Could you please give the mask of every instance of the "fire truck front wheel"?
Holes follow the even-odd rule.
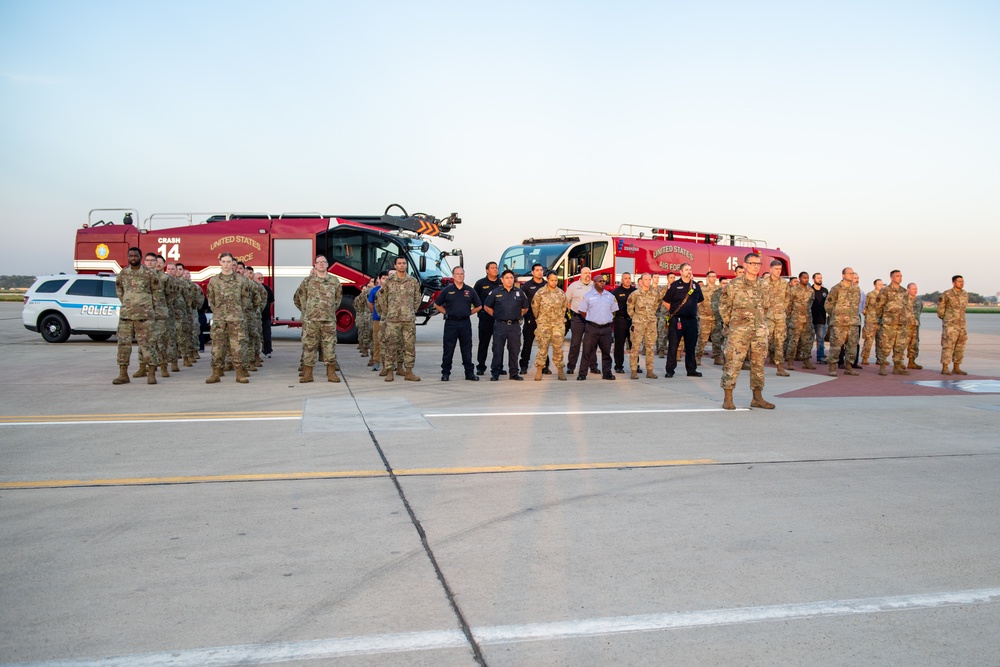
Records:
[[[358,339],[358,334],[355,311],[353,305],[354,295],[344,294],[340,307],[336,313],[337,341],[339,344],[352,343],[357,343]]]

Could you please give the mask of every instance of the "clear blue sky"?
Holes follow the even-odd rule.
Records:
[[[464,219],[453,244],[464,249],[471,279],[508,245],[564,227],[613,231],[626,222],[746,234],[789,252],[794,270],[822,271],[831,285],[844,265],[854,266],[866,284],[898,267],[924,291],[948,288],[952,273],[964,273],[968,289],[987,295],[1000,291],[995,256],[1000,238],[1000,7],[998,2],[406,2],[67,2],[0,0],[0,225],[0,273],[40,273],[71,269],[74,233],[92,207],[136,207],[143,218],[161,211],[319,211],[374,215],[393,202],[442,216],[456,210]]]

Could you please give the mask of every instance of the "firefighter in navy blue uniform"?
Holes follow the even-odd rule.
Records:
[[[531,349],[534,342],[537,322],[533,312],[530,307],[524,317],[522,336],[522,346],[519,366],[520,374],[526,374],[531,354]],[[546,285],[546,281],[544,277],[544,267],[537,263],[532,266],[532,278],[523,284],[521,288],[525,294],[528,304],[530,305],[537,291]],[[548,356],[543,370],[543,374],[551,374]]]
[[[502,372],[504,347],[506,346],[511,380],[524,380],[517,372],[517,364],[520,345],[522,317],[530,305],[523,291],[514,285],[514,273],[508,269],[503,272],[501,286],[491,291],[484,302],[483,309],[492,316],[494,321],[493,342],[493,354],[491,370],[491,381],[497,381]]]
[[[487,368],[486,363],[494,328],[494,318],[484,310],[480,310],[477,315],[478,321],[477,375],[483,375]],[[496,262],[488,262],[486,266],[487,276],[477,281],[474,286],[475,292],[483,303],[491,291],[501,285],[498,273],[498,266]]]
[[[614,371],[618,373],[624,373],[624,350],[627,341],[631,350],[630,330],[633,322],[628,315],[627,303],[629,295],[636,290],[636,286],[632,284],[632,275],[626,271],[622,276],[621,282],[611,293],[617,301],[618,309],[614,314],[613,327],[614,353]]]
[[[457,267],[452,272],[454,283],[441,290],[434,302],[434,307],[445,316],[441,381],[449,381],[456,342],[459,344],[465,373],[465,380],[478,381],[472,357],[472,344],[471,315],[481,310],[481,301],[475,290],[464,283],[465,272],[463,268]]]
[[[666,367],[666,378],[673,377],[677,362],[677,354],[680,340],[683,336],[685,347],[685,365],[688,376],[701,377],[701,373],[697,371],[696,351],[699,325],[698,306],[704,299],[700,286],[694,281],[691,265],[684,262],[681,266],[681,277],[670,284],[665,292],[663,302],[667,306],[669,318],[668,327],[668,347]]]

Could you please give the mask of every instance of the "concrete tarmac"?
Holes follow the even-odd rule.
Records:
[[[884,395],[854,395],[849,377],[828,378],[822,370],[779,378],[767,367],[765,393],[777,410],[749,410],[748,375],[739,375],[735,412],[721,411],[720,366],[702,365],[703,378],[677,377],[657,380],[575,381],[463,381],[458,354],[450,383],[440,382],[441,320],[418,328],[417,371],[423,381],[384,383],[350,344],[338,346],[342,383],[297,383],[298,331],[275,329],[275,353],[245,386],[228,373],[220,384],[206,385],[210,356],[151,387],[142,380],[114,387],[116,345],[77,337],[57,346],[22,328],[19,303],[0,306],[0,665],[599,665],[699,664],[936,665],[998,664],[1000,615],[1000,316],[970,315],[965,378],[938,375],[940,325],[932,313],[922,316],[921,370],[908,377],[876,378],[877,366],[865,366],[858,381],[884,388]]]

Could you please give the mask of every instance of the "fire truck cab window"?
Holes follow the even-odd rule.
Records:
[[[521,276],[530,274],[532,266],[536,263],[540,264],[547,269],[553,267],[569,246],[565,244],[540,244],[536,245],[526,245],[510,247],[503,255],[500,262],[501,271],[508,268]]]
[[[345,231],[333,231],[320,234],[317,245],[321,248],[325,247],[325,252],[331,265],[340,263],[360,272],[365,272],[364,261],[364,233],[352,230]]]
[[[102,283],[106,281],[91,279],[78,279],[67,289],[67,295],[82,296],[103,296]]]
[[[583,267],[594,269],[600,268],[604,260],[608,244],[605,242],[597,242],[593,243],[581,243],[571,249],[568,256],[569,262],[569,271],[570,275],[578,275]]]

